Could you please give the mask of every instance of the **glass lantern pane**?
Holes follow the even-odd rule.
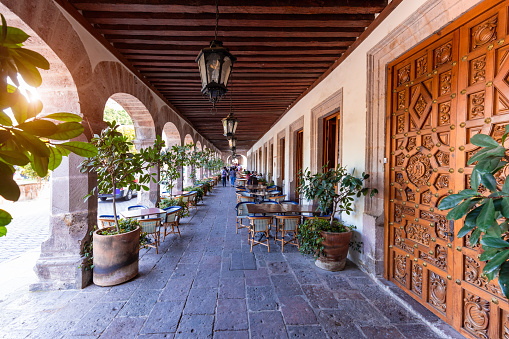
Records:
[[[228,132],[228,122],[225,118],[222,122],[223,122],[224,135],[226,136]]]
[[[217,53],[212,53],[208,55],[207,60],[207,65],[208,85],[212,82],[219,83],[220,70],[221,66],[220,62],[221,58],[221,55]]]
[[[206,86],[207,84],[207,78],[205,62],[205,55],[206,54],[202,53],[199,58],[198,63],[200,73],[202,84],[202,88]]]
[[[232,129],[232,133],[235,134],[236,132],[237,124],[238,126],[238,122],[239,121],[236,120],[232,121],[232,126],[233,124]]]
[[[229,56],[225,56],[224,58],[222,70],[221,79],[220,79],[222,84],[226,87],[227,86],[231,71],[232,67],[232,62]]]

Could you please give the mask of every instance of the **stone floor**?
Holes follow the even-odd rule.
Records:
[[[183,220],[181,227],[182,238],[170,237],[161,245],[159,255],[152,249],[140,252],[140,275],[130,282],[110,288],[103,288],[93,285],[79,291],[28,292],[24,290],[5,296],[0,301],[0,338],[254,338],[449,338],[462,338],[457,333],[390,283],[381,284],[373,280],[350,263],[343,272],[333,273],[323,271],[315,267],[311,258],[303,257],[293,246],[285,246],[285,252],[271,242],[271,253],[260,245],[250,254],[245,230],[235,235],[235,200],[233,188],[217,187],[191,217]],[[420,313],[408,311],[411,306]],[[393,296],[404,301],[402,305]]]

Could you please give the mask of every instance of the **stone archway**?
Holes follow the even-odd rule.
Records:
[[[134,96],[127,93],[116,93],[110,96],[110,98],[124,108],[133,121],[135,133],[135,138],[134,143],[138,151],[145,148],[152,146],[156,137],[156,133],[154,123],[152,116],[144,103]],[[157,203],[159,196],[159,185],[151,181],[148,185],[150,189],[147,191],[140,191],[138,195],[138,203],[152,207]],[[159,169],[154,168],[150,171],[158,175]]]

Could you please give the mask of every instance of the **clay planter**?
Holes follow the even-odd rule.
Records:
[[[316,266],[322,269],[330,271],[339,271],[344,269],[349,248],[350,240],[352,235],[352,231],[339,233],[322,231],[321,235],[324,239],[323,243],[325,256],[320,256],[315,262]]]
[[[138,273],[139,246],[140,230],[140,226],[136,230],[126,233],[115,235],[99,235],[96,230],[93,235],[93,283],[100,286],[110,286],[120,284],[134,278]]]

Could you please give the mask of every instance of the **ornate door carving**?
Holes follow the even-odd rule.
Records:
[[[509,120],[509,53],[508,18],[509,0],[489,4],[483,3],[389,65],[388,132],[388,163],[386,181],[388,196],[386,200],[386,235],[388,242],[386,259],[387,277],[433,312],[451,324],[465,336],[475,338],[509,338],[509,305],[494,282],[488,283],[481,275],[484,264],[477,259],[482,251],[480,247],[471,248],[466,240],[456,238],[456,233],[462,226],[462,219],[453,223],[446,220],[446,212],[439,211],[436,207],[442,198],[451,193],[468,187],[473,166],[467,166],[466,161],[478,150],[468,142],[475,133],[489,134],[500,139]],[[502,185],[506,174],[497,179]]]

